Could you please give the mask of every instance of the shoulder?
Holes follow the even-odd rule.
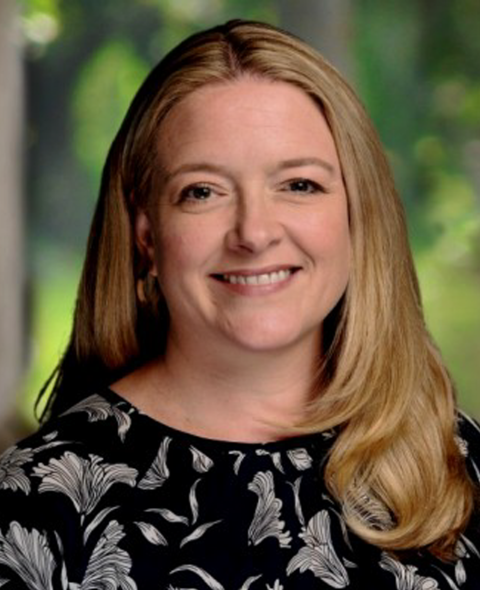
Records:
[[[20,584],[20,580],[26,583],[15,587],[31,587],[26,580],[32,567],[41,575],[43,580],[51,579],[53,570],[61,572],[65,562],[72,570],[85,567],[85,543],[93,529],[116,504],[110,496],[112,487],[116,500],[125,498],[133,488],[137,477],[137,470],[125,462],[124,440],[132,421],[129,413],[120,400],[111,400],[100,395],[93,395],[43,426],[34,434],[6,450],[0,457],[0,585],[7,580]],[[109,531],[116,530],[118,541],[123,535],[119,522],[105,522]],[[92,544],[98,538],[92,536]]]
[[[480,483],[480,423],[462,411],[458,411],[458,417],[457,440],[461,453],[465,456],[468,469],[474,481]]]
[[[91,395],[57,418],[51,420],[40,428],[37,432],[4,451],[0,458],[0,497],[2,506],[22,505],[28,499],[30,505],[34,502],[37,507],[43,500],[42,492],[51,486],[54,479],[58,483],[62,477],[81,478],[91,465],[115,462],[122,454],[123,442],[131,424],[131,417],[128,412],[123,410],[120,402],[116,404],[101,395]],[[0,516],[11,518],[7,511],[1,510]]]
[[[14,452],[29,451],[36,455],[50,454],[58,447],[70,446],[79,448],[83,446],[93,451],[101,443],[106,444],[106,431],[112,430],[116,435],[113,440],[117,439],[123,442],[132,422],[133,408],[120,398],[112,399],[102,393],[90,395],[58,416],[41,425],[37,432],[18,442],[15,446],[3,453],[2,460]]]

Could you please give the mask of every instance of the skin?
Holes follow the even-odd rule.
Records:
[[[150,272],[159,280],[172,320],[166,355],[114,385],[114,389],[154,417],[174,427],[207,437],[248,442],[271,440],[281,436],[278,424],[288,424],[301,417],[301,409],[310,398],[312,378],[320,356],[322,322],[343,295],[348,281],[350,262],[350,242],[346,193],[334,141],[321,111],[307,95],[290,84],[244,77],[231,83],[207,86],[189,95],[174,108],[162,125],[159,136],[159,178],[149,211],[138,211],[135,230],[138,247],[150,262]],[[245,284],[249,275],[261,276],[264,284]],[[265,275],[272,272],[288,272],[274,276],[276,282],[268,283]]]

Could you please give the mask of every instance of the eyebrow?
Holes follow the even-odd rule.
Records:
[[[186,163],[171,171],[164,170],[164,180],[167,182],[178,175],[191,172],[209,172],[221,174],[230,178],[231,174],[227,167],[217,164],[213,164],[209,162]],[[331,175],[335,174],[335,167],[327,161],[317,157],[305,157],[301,158],[290,159],[282,161],[273,167],[273,172],[294,168],[311,165],[320,167]]]
[[[182,165],[178,167],[172,171],[164,170],[164,180],[169,181],[173,178],[181,174],[191,172],[203,172],[205,171],[214,173],[218,173],[226,176],[230,175],[227,168],[223,166],[215,164],[204,162],[199,162],[197,163],[190,163]]]
[[[335,171],[335,167],[327,161],[317,157],[307,157],[305,158],[299,158],[282,161],[277,167],[280,170],[291,168],[313,165],[318,166],[326,170],[329,174],[333,175]]]

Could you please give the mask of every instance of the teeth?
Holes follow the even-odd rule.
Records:
[[[227,274],[223,275],[223,279],[231,284],[252,285],[265,285],[277,283],[284,280],[291,275],[292,270],[281,270],[277,272],[267,273],[256,275],[233,275]]]

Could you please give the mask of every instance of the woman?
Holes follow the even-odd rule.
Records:
[[[235,21],[188,38],[159,64],[138,92],[108,156],[79,293],[71,342],[57,371],[42,430],[3,455],[1,466],[0,577],[7,588],[184,588],[239,589],[376,588],[400,590],[446,588],[474,589],[480,581],[480,542],[475,497],[478,492],[480,439],[479,425],[456,412],[453,386],[424,325],[402,209],[379,141],[357,98],[336,71],[303,42],[265,24]]]

